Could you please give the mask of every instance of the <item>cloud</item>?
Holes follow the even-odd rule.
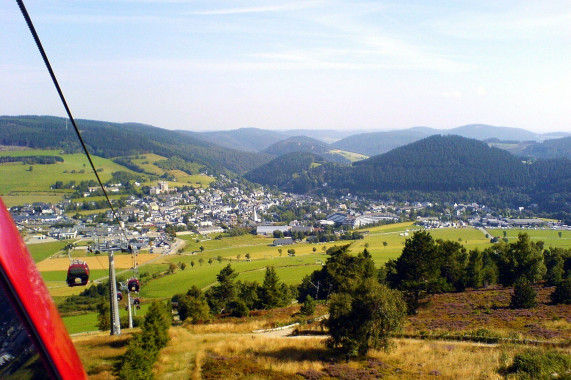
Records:
[[[462,93],[459,91],[451,91],[449,92],[443,92],[441,95],[443,96],[441,97],[455,99],[460,98],[462,97]]]
[[[278,12],[302,10],[304,9],[313,8],[322,4],[324,2],[318,1],[308,1],[306,2],[288,3],[276,5],[262,6],[255,7],[233,8],[220,9],[197,11],[189,12],[186,14],[195,15],[225,15],[242,14],[257,13]]]
[[[571,31],[571,15],[568,4],[563,6],[557,6],[555,1],[551,4],[542,2],[540,8],[530,6],[510,9],[503,12],[497,12],[489,13],[469,10],[446,16],[430,23],[431,28],[438,33],[461,38],[472,39],[528,39],[534,36],[540,37],[549,36],[568,36]]]
[[[482,86],[478,86],[476,90],[477,95],[482,96],[486,96],[487,94],[487,93],[486,89]]]

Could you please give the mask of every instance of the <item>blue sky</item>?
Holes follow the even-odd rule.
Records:
[[[357,130],[369,129],[386,130],[422,126],[448,128],[474,123],[525,128],[536,132],[571,131],[571,1],[364,1],[306,0],[302,1],[150,0],[142,1],[38,0],[25,2],[75,117],[118,122],[141,122],[169,129],[214,130],[254,127],[270,129],[303,128]],[[31,114],[64,115],[64,111],[15,1],[0,2],[0,115]]]

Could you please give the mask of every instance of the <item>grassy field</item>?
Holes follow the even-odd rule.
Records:
[[[39,165],[32,165],[33,170],[29,171],[30,165],[24,165],[21,163],[12,163],[0,164],[0,174],[2,178],[0,185],[0,195],[9,194],[13,192],[27,193],[41,191],[50,191],[50,186],[54,184],[56,179],[65,183],[72,181],[80,182],[86,180],[94,180],[94,175],[84,154],[60,154],[54,151],[32,151],[21,151],[7,152],[7,155],[21,155],[25,152],[29,155],[38,155],[42,153],[53,155],[57,155],[63,158],[64,162],[53,164]],[[95,156],[92,156],[94,164],[99,171],[100,176],[103,181],[109,180],[113,171],[131,171],[115,163],[110,160]],[[62,191],[52,190],[55,192],[64,194],[70,190]]]
[[[34,261],[34,262],[38,263],[44,260],[58,252],[62,250],[70,241],[55,241],[53,242],[39,243],[35,244],[31,244],[27,245],[28,250]]]
[[[202,175],[191,175],[179,170],[165,170],[155,165],[155,162],[165,160],[168,158],[154,154],[146,154],[144,155],[139,155],[140,158],[136,159],[131,159],[133,163],[146,172],[155,174],[159,176],[168,173],[174,176],[177,181],[167,181],[170,187],[175,187],[183,185],[192,185],[195,187],[206,187],[215,180],[213,177]],[[196,164],[191,167],[193,172],[198,172],[202,167],[202,165]],[[146,185],[153,186],[157,186],[157,181],[144,183]]]
[[[62,199],[62,193],[58,194],[47,192],[27,192],[20,195],[2,195],[1,197],[6,206],[10,207],[27,204],[33,204],[34,202],[57,203]],[[13,193],[18,194],[17,191]],[[0,170],[1,173],[1,167]]]
[[[362,154],[336,149],[334,149],[329,151],[329,153],[342,155],[344,157],[348,159],[352,162],[363,160],[368,158],[368,156]]]
[[[560,231],[544,229],[493,229],[489,231],[494,236],[502,238],[504,237],[504,231],[506,232],[506,236],[510,242],[517,240],[519,234],[524,233],[528,234],[533,241],[544,241],[544,248],[553,247],[559,247],[568,249],[571,248],[571,231]],[[561,237],[559,237],[559,233],[561,233]]]
[[[180,235],[187,244],[182,254],[175,254],[166,256],[143,254],[139,255],[139,273],[146,273],[150,274],[142,285],[141,294],[145,299],[170,298],[175,294],[184,292],[194,285],[204,289],[216,283],[216,276],[225,265],[231,263],[233,269],[239,274],[238,280],[263,282],[266,267],[273,266],[281,280],[289,284],[297,284],[306,275],[320,268],[327,259],[323,249],[334,245],[351,244],[350,250],[354,253],[362,252],[366,245],[378,267],[382,265],[389,259],[396,259],[401,253],[405,240],[411,236],[416,227],[409,222],[375,227],[368,229],[364,239],[355,241],[344,241],[322,244],[296,244],[292,246],[275,247],[271,245],[273,238],[249,235],[202,240],[202,236],[192,235]],[[64,257],[60,259],[42,260],[38,265],[54,296],[77,294],[77,288],[64,287],[65,272],[69,263],[68,259]],[[469,249],[483,248],[492,245],[482,232],[473,228],[454,229],[450,228],[429,230],[434,238],[457,241]],[[107,273],[107,256],[96,257],[90,255],[87,259],[92,272],[91,278],[105,277]],[[57,242],[32,245],[35,257],[45,258],[66,244]],[[547,238],[556,243],[567,244],[566,235],[561,239],[552,231],[537,231],[534,238]],[[115,260],[119,275],[122,269],[130,268],[131,260],[129,255],[117,255]],[[177,265],[176,272],[154,279],[149,276],[155,273],[165,273],[171,263]],[[296,257],[289,257],[286,251],[292,247],[296,252]],[[518,230],[510,230],[508,236],[516,238]],[[186,263],[185,271],[178,268],[178,263]],[[78,257],[84,257],[83,251],[76,250]],[[123,275],[129,277],[131,272],[127,270]],[[247,261],[245,255],[250,254],[251,260]],[[152,259],[152,264],[142,265]],[[205,251],[200,252],[201,245]],[[283,250],[280,257],[279,249]]]

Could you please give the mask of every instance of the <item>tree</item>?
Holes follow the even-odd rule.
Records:
[[[438,255],[440,263],[440,275],[444,281],[440,290],[441,291],[463,291],[466,287],[466,280],[465,275],[469,257],[464,247],[459,243],[448,240],[449,241],[442,241],[437,241],[439,253]]]
[[[172,316],[169,312],[164,302],[158,301],[154,301],[148,309],[143,326],[145,330],[149,331],[154,336],[159,348],[165,347],[169,339],[168,330],[172,323]]]
[[[311,315],[315,312],[316,306],[316,301],[309,295],[307,295],[303,304],[300,310],[300,313],[305,316],[309,316]]]
[[[280,247],[278,250],[279,255],[282,256],[282,250]]]
[[[382,243],[384,247],[387,247],[388,243],[387,241],[383,241],[383,243]]]
[[[202,257],[198,259],[199,265],[202,266],[204,262],[204,260]]]
[[[562,238],[562,231],[558,231],[558,234],[559,238]]]
[[[220,255],[217,256],[217,260],[220,264],[222,261],[222,256]]]
[[[401,255],[395,262],[395,272],[386,274],[388,283],[402,291],[408,306],[409,313],[415,314],[423,299],[436,288],[438,288],[441,282],[439,269],[438,247],[429,232],[420,230],[414,233],[413,236],[405,241],[405,246]]]
[[[149,355],[148,346],[144,340],[142,334],[137,334],[130,339],[126,352],[117,363],[116,368],[117,377],[122,380],[138,379],[145,380],[153,380],[152,368],[155,360],[150,360]],[[153,349],[152,356],[156,356]]]
[[[288,249],[288,252],[287,250],[289,256],[294,257],[296,252],[295,249],[291,248],[292,249]]]
[[[187,293],[187,294],[179,299],[178,310],[179,317],[181,321],[190,320],[192,324],[209,320],[210,309],[206,300],[200,289],[194,286]]]
[[[201,254],[204,250],[204,247],[202,246],[200,246],[199,249],[201,252]]]
[[[236,283],[237,291],[237,298],[244,302],[248,309],[257,309],[261,308],[260,295],[261,291],[258,283],[254,281],[254,282],[245,281],[245,282],[239,281]]]
[[[98,317],[97,315],[98,323],[98,327],[100,331],[105,331],[110,330],[111,326],[110,317],[110,306],[108,302],[106,301],[102,301],[97,305]]]
[[[212,258],[209,258],[208,263],[211,265],[213,261]]]
[[[187,266],[187,264],[183,262],[180,264],[180,269],[184,271]]]
[[[560,248],[551,248],[543,251],[544,263],[546,267],[546,272],[544,278],[548,286],[553,286],[558,284],[562,281],[565,276],[565,262],[571,258],[571,250],[566,251]]]
[[[217,279],[219,284],[210,288],[206,295],[208,303],[211,309],[219,313],[224,312],[230,302],[234,300],[236,296],[236,287],[235,280],[238,274],[232,269],[230,263],[221,270],[217,276]]]
[[[400,293],[380,284],[374,279],[368,279],[360,284],[357,288],[349,292],[340,292],[331,296],[329,310],[330,316],[327,323],[331,337],[327,340],[327,346],[334,351],[345,356],[348,361],[349,357],[366,355],[369,349],[388,349],[390,333],[398,330],[402,325],[406,312],[406,306]]]
[[[195,264],[194,260],[190,260],[192,261],[190,262],[192,269],[195,265]]]
[[[277,307],[286,305],[289,301],[287,291],[285,295],[280,284],[279,278],[274,268],[270,266],[266,268],[264,280],[260,289],[260,299],[262,308],[267,309],[271,309]]]
[[[177,266],[173,263],[171,263],[169,264],[168,273],[170,274],[174,273],[174,270],[175,272]]]
[[[571,276],[558,284],[553,292],[550,296],[552,303],[557,304],[564,304],[571,305]]]
[[[245,256],[248,262],[249,260],[250,262],[250,256],[251,258],[250,253],[246,253]]]
[[[315,299],[327,299],[330,294],[337,292],[344,288],[353,288],[362,281],[368,278],[374,278],[377,272],[373,261],[367,249],[355,256],[349,253],[349,249],[350,245],[343,246],[333,246],[327,252],[330,256],[323,267],[319,270],[314,271],[311,275],[304,277],[298,288],[298,301],[303,303],[307,295],[311,295]]]
[[[318,250],[317,249],[316,247],[313,247],[312,250],[314,253]]]
[[[499,243],[494,246],[496,253],[495,259],[499,273],[499,281],[504,286],[511,286],[517,280],[523,276],[527,278],[529,282],[534,283],[542,279],[546,271],[546,268],[543,261],[542,247],[543,243],[539,242],[535,243],[530,240],[529,235],[525,234],[519,234],[516,242],[507,244]]]
[[[514,292],[511,298],[510,303],[510,308],[516,309],[531,308],[535,307],[537,303],[536,298],[536,293],[528,279],[524,276],[515,282],[514,288]]]

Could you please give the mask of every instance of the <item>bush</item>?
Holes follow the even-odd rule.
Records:
[[[551,300],[554,304],[567,304],[567,305],[571,304],[571,278],[567,278],[558,284],[553,292],[550,296]]]
[[[528,349],[515,356],[512,364],[506,368],[500,368],[499,372],[505,376],[515,374],[517,379],[531,379],[538,380],[558,378],[566,378],[571,370],[571,357],[563,353],[552,351],[541,351]]]
[[[197,296],[187,295],[180,298],[178,305],[178,312],[180,320],[184,322],[187,318],[194,324],[199,322],[203,322],[208,320],[210,315],[210,309],[206,300],[204,296],[201,295]]]
[[[243,300],[235,300],[231,302],[230,301],[229,308],[231,312],[231,316],[241,318],[249,315],[250,310]]]
[[[126,352],[117,362],[115,368],[115,372],[119,379],[153,379],[152,368],[160,350],[165,347],[169,339],[168,330],[172,322],[172,318],[163,302],[153,302],[148,311],[142,324],[142,329],[141,333],[134,335],[130,341]]]
[[[143,317],[141,316],[132,316],[133,323],[133,327],[140,327],[143,323]],[[126,315],[121,317],[120,318],[120,324],[121,328],[128,328],[129,326],[128,320],[128,316]]]
[[[514,292],[511,298],[510,304],[510,308],[518,309],[535,307],[537,303],[536,298],[536,293],[529,282],[526,277],[522,277],[518,280],[517,280],[514,286]]]
[[[307,295],[303,304],[300,310],[300,313],[305,316],[309,316],[311,315],[315,312],[316,306],[316,301],[309,295]]]

